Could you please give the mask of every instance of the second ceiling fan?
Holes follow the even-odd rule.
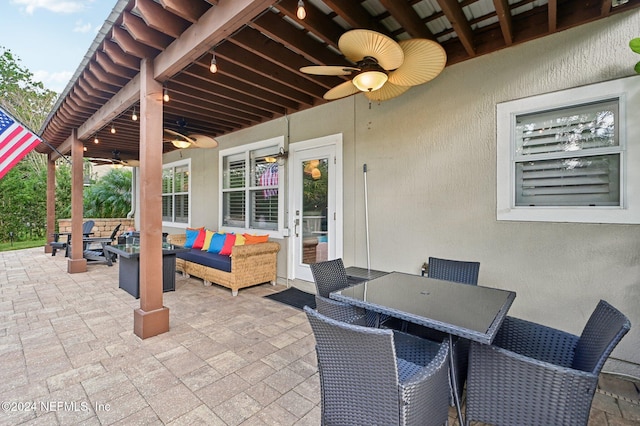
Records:
[[[446,65],[446,53],[439,43],[426,39],[410,39],[397,42],[386,35],[366,29],[356,29],[343,33],[338,42],[338,47],[345,57],[357,65],[353,66],[310,66],[299,68],[302,72],[315,75],[353,76],[352,80],[339,84],[325,93],[324,98],[329,101],[362,92],[372,101],[383,101],[396,97],[407,91],[410,87],[425,83],[439,75]]]

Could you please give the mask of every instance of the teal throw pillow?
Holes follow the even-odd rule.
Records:
[[[226,237],[226,234],[218,233],[216,233],[212,236],[209,248],[207,251],[209,252],[218,254],[221,250],[223,248]]]

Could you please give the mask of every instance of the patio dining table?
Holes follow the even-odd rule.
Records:
[[[450,349],[450,367],[454,399],[460,423],[463,424],[463,420],[455,377],[455,361],[453,357],[453,335],[485,344],[491,344],[516,296],[516,292],[481,286],[474,286],[397,272],[393,272],[331,293],[330,298],[429,328],[448,333]]]

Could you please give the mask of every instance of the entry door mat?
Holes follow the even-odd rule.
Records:
[[[280,292],[264,296],[264,297],[302,310],[305,305],[315,309],[316,306],[315,301],[315,295],[300,290],[294,287],[291,287]]]

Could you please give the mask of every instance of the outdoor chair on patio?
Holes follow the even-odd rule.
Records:
[[[477,285],[479,272],[480,263],[478,262],[453,260],[431,257],[429,257],[428,264],[428,277],[438,279],[460,283],[475,285]]]
[[[90,261],[96,261],[100,262],[104,260],[106,256],[110,256],[111,263],[117,261],[117,255],[113,253],[105,253],[102,247],[102,242],[99,247],[91,247],[91,242],[88,242],[85,246],[83,253],[83,257]],[[116,241],[117,235],[119,231],[122,224],[118,224],[113,230],[109,237],[110,242],[107,243],[110,244]],[[108,261],[107,264],[111,264]]]
[[[316,294],[324,298],[328,299],[331,292],[343,289],[349,286],[348,277],[342,258],[309,264],[313,276],[316,287]],[[372,326],[377,322],[381,324],[387,320],[387,316],[379,315],[373,312],[367,312],[367,324]],[[336,301],[336,304],[340,304],[344,305],[344,309],[354,308],[345,303]]]
[[[432,257],[429,257],[428,266],[428,277],[448,281],[472,285],[477,285],[480,263],[471,261],[463,261]],[[462,398],[468,367],[468,363],[469,341],[465,339],[456,339],[454,350],[454,357],[456,365],[456,382],[459,398]],[[438,341],[447,336],[442,333],[437,331],[413,324],[405,324],[406,331],[412,334],[425,338]],[[453,393],[450,400],[453,406]]]
[[[53,241],[49,243],[52,248],[52,256],[56,255],[57,250],[65,250],[65,257],[69,257],[69,253],[71,238],[71,233],[64,233],[63,237],[66,236],[66,241],[60,241],[61,233],[53,233]],[[89,220],[84,222],[82,228],[83,237],[91,235],[95,223],[93,220]]]
[[[366,310],[353,306],[347,303],[316,295],[315,298],[317,312],[335,320],[357,325],[370,326],[367,322]]]
[[[447,423],[449,386],[448,373],[448,342],[437,343],[385,329],[358,326],[335,320],[320,314],[307,306],[305,310],[314,333],[321,389],[321,408],[322,424],[343,426],[371,424],[388,425],[441,425]]]
[[[342,259],[338,257],[338,259],[326,261],[310,264],[310,268],[313,276],[316,287],[316,294],[323,297],[328,298],[330,293],[348,287],[348,279]]]
[[[506,318],[491,346],[472,342],[470,350],[466,416],[468,421],[477,421],[498,425],[587,425],[591,406],[598,381],[598,377],[603,365],[617,344],[630,329],[630,323],[627,317],[608,303],[601,300],[591,315],[580,336],[513,317]]]

